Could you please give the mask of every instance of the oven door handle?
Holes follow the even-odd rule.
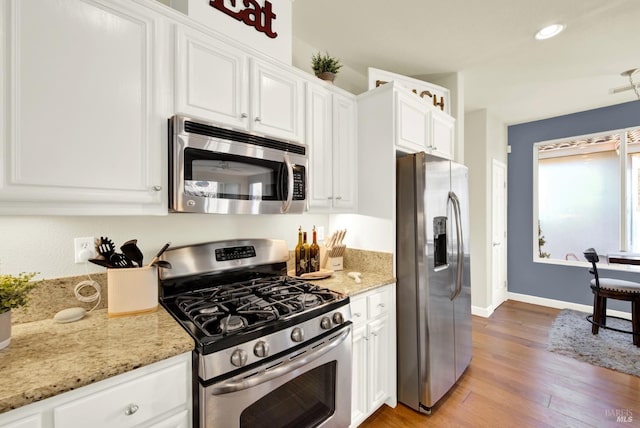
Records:
[[[205,389],[213,395],[221,395],[251,388],[291,372],[317,359],[340,345],[350,335],[351,327],[349,326],[336,336],[330,336],[327,343],[315,348],[311,346],[305,349],[305,353],[301,356],[300,352],[296,352],[297,357],[291,360],[247,378],[245,374],[230,379],[210,386]]]
[[[293,167],[289,159],[288,153],[284,152],[284,162],[286,166],[288,175],[287,180],[288,192],[286,201],[284,201],[281,210],[282,213],[287,213],[291,206],[293,198],[294,186]]]

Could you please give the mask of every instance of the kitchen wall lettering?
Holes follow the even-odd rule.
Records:
[[[258,4],[257,0],[241,0],[245,8],[240,10],[235,10],[231,8],[236,8],[236,0],[211,0],[209,3],[210,6],[221,11],[237,20],[245,23],[246,25],[255,27],[257,31],[264,33],[270,38],[275,38],[279,35],[273,31],[272,24],[277,15],[273,12],[271,2],[265,1],[262,7]],[[230,8],[224,3],[230,3]]]

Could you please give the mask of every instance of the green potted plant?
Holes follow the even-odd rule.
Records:
[[[315,75],[321,79],[331,82],[334,80],[336,75],[342,66],[342,65],[338,59],[330,56],[327,51],[326,55],[319,52],[313,55],[311,61],[312,69]]]
[[[27,306],[29,302],[29,293],[37,286],[37,282],[31,282],[31,279],[38,273],[23,273],[16,275],[0,275],[0,349],[9,345],[11,337],[11,310],[13,309]]]

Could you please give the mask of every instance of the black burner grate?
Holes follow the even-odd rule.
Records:
[[[329,290],[299,279],[283,276],[277,276],[221,285],[176,296],[175,304],[206,337],[223,337],[258,328],[272,321],[305,311],[337,299],[340,295]]]

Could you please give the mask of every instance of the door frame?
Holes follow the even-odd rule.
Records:
[[[507,300],[507,265],[506,261],[507,207],[507,167],[505,163],[492,158],[491,207],[491,300],[494,309]],[[502,235],[501,237],[496,235],[497,228],[502,228],[497,233]]]

